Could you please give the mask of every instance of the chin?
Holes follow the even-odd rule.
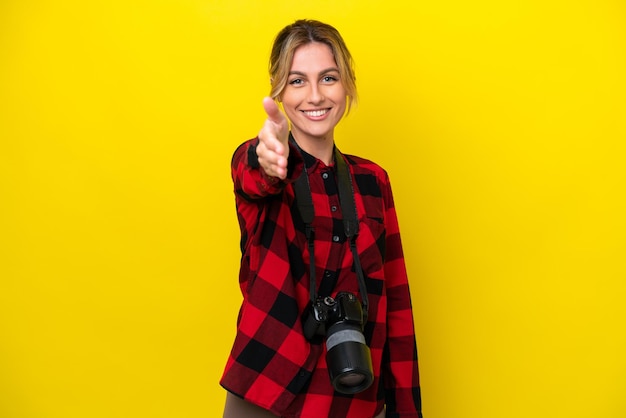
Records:
[[[299,129],[300,132],[311,137],[321,138],[325,138],[332,135],[333,131],[337,124],[336,122],[332,124],[326,124],[322,127],[323,126],[312,126],[308,124],[310,126],[303,126],[302,129]]]
[[[304,130],[306,131],[302,131],[302,133],[312,138],[318,139],[321,140],[325,140],[332,136],[332,130],[318,131],[308,131]]]

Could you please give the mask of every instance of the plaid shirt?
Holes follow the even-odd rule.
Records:
[[[225,389],[277,415],[287,418],[372,418],[386,405],[386,418],[422,418],[416,344],[409,288],[392,194],[387,172],[373,162],[344,154],[351,173],[360,228],[356,243],[366,280],[369,302],[369,315],[364,334],[371,353],[375,378],[369,389],[354,395],[346,395],[333,391],[325,361],[326,350],[323,341],[310,343],[303,335],[301,317],[309,305],[309,254],[302,220],[294,196],[293,183],[306,167],[315,210],[315,250],[316,278],[320,296],[333,295],[340,291],[359,292],[352,256],[343,227],[334,163],[330,167],[290,144],[287,181],[267,176],[258,163],[255,138],[242,144],[235,152],[232,161],[232,171],[241,236],[242,257],[239,281],[243,299],[237,323],[237,334],[220,383]]]

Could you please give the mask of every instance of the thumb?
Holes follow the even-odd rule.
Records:
[[[266,113],[271,121],[277,124],[281,124],[284,123],[285,119],[284,115],[283,115],[275,101],[268,97],[263,98],[263,106]]]

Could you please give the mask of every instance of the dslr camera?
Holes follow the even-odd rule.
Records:
[[[365,317],[361,304],[357,297],[349,292],[339,292],[335,298],[329,297],[318,297],[315,302],[311,304],[310,310],[303,321],[304,335],[310,341],[319,336],[326,337],[326,346],[327,352],[326,359],[331,382],[336,391],[345,394],[355,394],[365,390],[372,384],[374,377],[370,349],[366,344],[363,332]]]

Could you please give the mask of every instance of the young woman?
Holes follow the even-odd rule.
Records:
[[[387,173],[370,160],[340,153],[335,145],[334,129],[356,98],[355,79],[351,56],[338,30],[318,21],[300,20],[284,28],[275,39],[270,60],[271,96],[262,102],[268,117],[257,137],[242,144],[233,154],[232,169],[242,249],[240,280],[243,301],[237,323],[237,334],[220,384],[228,391],[224,417],[343,418],[422,418],[416,346],[410,294],[392,193]]]

